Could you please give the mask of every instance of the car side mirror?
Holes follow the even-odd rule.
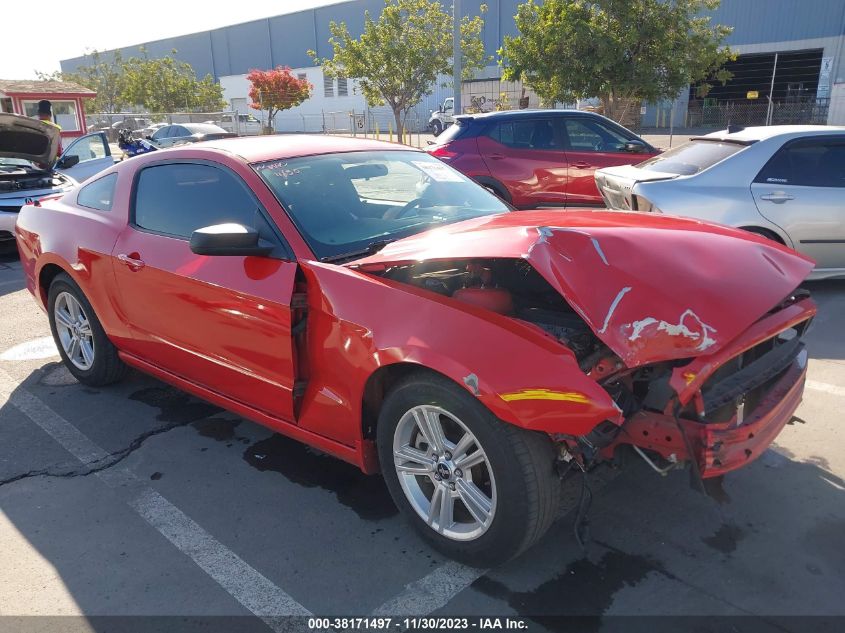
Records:
[[[260,239],[258,230],[235,223],[226,223],[203,227],[194,231],[191,235],[189,245],[192,252],[198,255],[221,256],[267,256],[275,249],[273,244]]]
[[[153,140],[152,137],[152,135],[146,135],[144,138],[147,140]]]
[[[72,167],[76,165],[80,162],[80,157],[77,155],[67,155],[61,157],[58,162],[56,166],[60,169],[67,169]]]
[[[648,149],[644,142],[637,140],[628,140],[624,145],[624,151],[632,153],[645,153]]]

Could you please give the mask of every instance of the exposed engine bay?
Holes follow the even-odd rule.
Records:
[[[58,172],[20,165],[5,165],[0,163],[0,192],[11,192],[42,189],[50,189],[63,187],[73,183],[68,177]]]
[[[678,422],[679,418],[698,425],[742,419],[743,411],[749,411],[785,373],[798,351],[799,338],[804,326],[791,333],[792,349],[785,349],[783,337],[774,337],[727,363],[705,386],[702,398],[681,407],[670,381],[676,368],[688,366],[694,359],[684,357],[630,368],[600,340],[581,317],[529,262],[519,259],[424,261],[390,267],[380,274],[395,281],[409,284],[531,324],[552,337],[573,352],[582,371],[601,385],[611,396],[626,420],[622,425],[608,420],[597,425],[589,434],[581,436],[558,435],[553,438],[559,443],[562,463],[568,468],[576,462],[582,470],[608,457],[606,450],[617,446],[631,422],[649,415],[667,416],[672,433],[664,433],[664,438],[682,449],[653,450],[648,441],[649,431],[637,429],[642,438],[632,442],[634,450],[654,469],[662,474],[683,464],[672,451],[690,448]],[[796,293],[773,311],[807,297]],[[727,376],[735,376],[733,384],[716,388]],[[753,376],[745,377],[738,369],[746,366]],[[748,364],[772,365],[763,371]]]

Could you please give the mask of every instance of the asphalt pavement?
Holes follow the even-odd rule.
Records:
[[[608,631],[623,616],[764,616],[762,631],[799,630],[802,620],[781,620],[778,616],[845,615],[845,440],[842,412],[845,407],[845,282],[807,283],[821,309],[809,335],[810,381],[798,414],[804,423],[787,426],[770,450],[748,467],[727,477],[718,500],[693,491],[683,471],[662,478],[637,461],[621,472],[603,471],[593,475],[592,540],[584,550],[573,539],[572,515],[565,512],[542,541],[519,559],[488,571],[451,563],[424,545],[398,515],[382,481],[135,372],[120,385],[95,390],[78,384],[59,363],[46,317],[24,288],[20,263],[11,254],[0,263],[0,451],[0,616],[260,616],[236,621],[238,630],[283,630],[291,624],[282,615],[519,615],[531,630],[573,630],[551,615],[598,616],[580,623],[577,631]]]

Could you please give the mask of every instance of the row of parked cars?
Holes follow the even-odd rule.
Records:
[[[681,215],[742,228],[793,248],[817,260],[814,278],[845,277],[845,128],[830,126],[801,126],[733,127],[698,137],[662,153],[630,131],[597,114],[577,111],[519,111],[460,116],[428,147],[429,152],[469,176],[517,208],[598,206],[618,210]]]
[[[217,139],[144,154],[111,166],[79,186],[22,206],[14,229],[29,290],[46,313],[64,364],[81,383],[98,387],[121,380],[131,366],[384,478],[393,500],[416,531],[444,554],[483,567],[517,555],[542,537],[560,511],[562,481],[583,477],[599,464],[640,458],[661,474],[687,466],[699,484],[740,468],[762,454],[790,419],[801,399],[808,363],[802,337],[817,309],[800,285],[814,268],[813,260],[777,242],[777,236],[798,247],[836,243],[840,227],[821,215],[809,196],[843,189],[842,129],[729,130],[663,153],[607,119],[570,112],[523,112],[462,117],[426,153],[396,144],[341,137],[299,135]],[[54,138],[35,124],[19,122],[0,150],[28,164],[9,168],[3,178],[53,178]],[[809,224],[826,225],[824,236],[803,239],[764,204],[795,206]],[[697,219],[741,205],[745,195],[744,230]],[[548,209],[604,203],[634,212]],[[696,219],[661,214],[695,208]],[[752,228],[772,230],[766,237],[748,232]]]

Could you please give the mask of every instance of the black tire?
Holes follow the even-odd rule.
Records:
[[[412,375],[397,385],[387,396],[379,414],[377,436],[381,468],[392,498],[403,514],[426,541],[446,556],[471,565],[484,567],[499,564],[516,556],[534,544],[548,529],[556,517],[561,495],[560,479],[554,467],[555,453],[548,435],[524,430],[499,420],[473,396],[447,379],[435,374],[419,373]],[[399,480],[393,457],[394,435],[402,417],[413,408],[422,405],[434,405],[457,417],[475,437],[485,453],[496,484],[496,500],[492,519],[486,531],[471,540],[456,540],[440,534],[425,522],[410,503]]]
[[[128,368],[120,359],[116,348],[108,338],[101,325],[92,306],[76,283],[65,273],[58,273],[53,280],[48,290],[48,315],[52,335],[64,363],[67,368],[79,382],[92,387],[99,387],[119,381],[127,374]],[[90,325],[93,341],[94,357],[89,369],[81,369],[72,362],[65,351],[58,333],[55,312],[56,299],[64,292],[71,295],[80,305]]]
[[[438,120],[432,121],[432,132],[433,136],[437,137],[442,133],[443,129],[443,124]]]

